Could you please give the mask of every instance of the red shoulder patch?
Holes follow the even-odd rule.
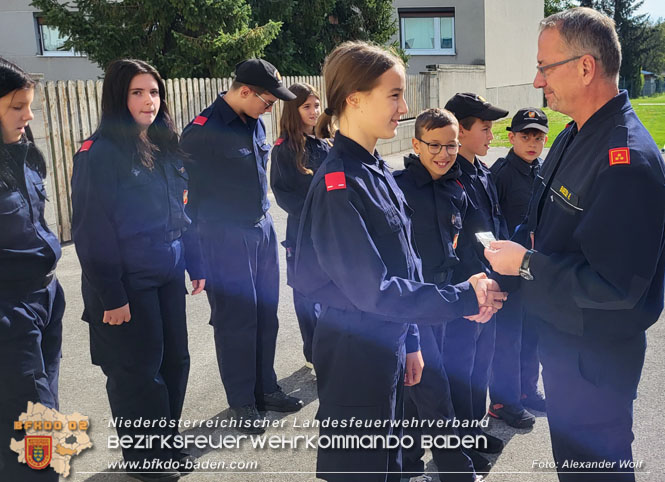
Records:
[[[282,137],[278,138],[274,143],[274,146],[278,146],[282,144],[284,142],[284,138],[280,138]]]
[[[79,150],[79,152],[84,152],[88,151],[93,144],[94,141],[92,140],[86,140],[81,146],[81,147]]]
[[[630,155],[629,148],[625,147],[620,148],[614,148],[609,150],[609,162],[610,166],[620,164],[630,164]]]
[[[340,189],[346,189],[346,185],[345,174],[344,172],[333,172],[325,175],[325,182],[327,190],[328,191]]]
[[[194,119],[193,124],[197,125],[202,126],[208,121],[208,118],[200,115]]]

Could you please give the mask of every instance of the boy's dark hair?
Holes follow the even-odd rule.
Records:
[[[235,80],[233,80],[229,90],[237,90],[241,88],[243,86],[245,86],[259,95],[262,95],[268,92],[267,90],[261,87],[256,86],[248,84]]]
[[[415,124],[415,137],[419,139],[422,135],[424,130],[432,130],[445,127],[449,125],[458,125],[458,122],[453,113],[447,110],[439,108],[431,108],[420,113],[416,119]]]
[[[470,130],[476,122],[478,120],[482,120],[479,118],[471,116],[470,116],[459,120],[459,125],[465,129],[466,130]]]

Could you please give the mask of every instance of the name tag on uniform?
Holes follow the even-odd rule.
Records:
[[[572,191],[562,183],[556,179],[552,182],[552,189],[559,195],[569,202],[568,203],[575,207],[579,207],[579,196]]]

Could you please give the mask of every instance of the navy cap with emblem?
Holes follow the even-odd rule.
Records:
[[[521,109],[512,117],[511,125],[505,129],[514,132],[520,132],[529,129],[536,129],[545,133],[549,133],[548,119],[545,113],[541,109],[529,107]]]
[[[294,100],[297,97],[283,85],[282,78],[278,70],[270,63],[262,59],[248,59],[237,64],[235,71],[235,80],[242,83],[262,88],[266,90],[279,99],[286,101]]]
[[[507,110],[494,106],[481,96],[471,93],[457,93],[446,103],[445,108],[454,114],[459,121],[468,117],[475,117],[484,120],[494,121],[507,116],[509,112]]]

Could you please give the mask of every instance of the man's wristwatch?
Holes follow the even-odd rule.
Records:
[[[526,280],[533,280],[534,278],[530,270],[530,261],[531,257],[535,251],[533,250],[527,250],[522,260],[519,270],[519,275]]]

